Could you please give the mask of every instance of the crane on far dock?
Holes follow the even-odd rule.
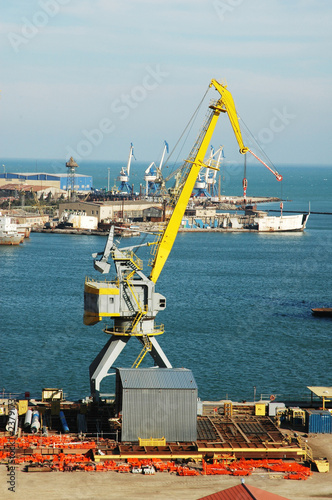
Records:
[[[120,173],[118,177],[118,179],[121,183],[118,192],[132,195],[133,191],[132,185],[131,187],[129,183],[130,169],[131,163],[133,156],[135,159],[133,145],[131,142],[130,148],[127,165],[126,167],[122,167]]]
[[[146,183],[146,188],[145,192],[146,196],[152,196],[157,194],[158,190],[158,185],[160,189],[160,185],[162,180],[162,170],[164,159],[166,152],[168,153],[168,144],[165,140],[162,155],[159,165],[160,166],[156,166],[155,162],[152,162],[145,171],[144,179]]]

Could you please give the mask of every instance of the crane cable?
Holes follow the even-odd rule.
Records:
[[[244,126],[245,129],[244,134],[248,139],[248,137],[255,143],[257,147],[265,158],[272,166],[274,168],[271,168],[256,155],[249,149],[249,152],[254,156],[265,166],[274,174],[278,181],[282,181],[283,179],[282,175],[279,174],[275,168],[272,161],[270,159],[251,132],[248,127],[240,116],[238,114],[238,119],[241,121]],[[283,184],[284,183],[280,182],[280,198],[282,201],[283,195]]]
[[[176,159],[173,164],[173,168],[176,163],[183,148],[187,140],[196,118],[204,100],[210,88],[209,86],[206,91],[198,105],[196,109],[192,115],[186,126],[178,140],[170,153],[165,163],[168,163],[177,147],[187,130],[187,133],[186,138],[183,142],[183,144],[180,149]],[[170,173],[165,180],[166,181],[170,179],[176,172],[178,168]]]
[[[242,118],[241,119],[238,115],[239,120],[243,123],[245,130],[246,133],[243,133],[252,140],[260,151],[262,156],[265,157],[266,161],[269,162],[272,167],[269,166],[254,153],[248,148],[250,153],[267,168],[273,173],[278,181],[282,181],[282,175],[279,174],[276,169],[271,160],[262,148],[245,123]]]

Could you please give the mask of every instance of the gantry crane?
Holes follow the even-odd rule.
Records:
[[[223,151],[222,145],[215,153],[213,146],[211,144],[210,154],[206,161],[205,159],[204,165],[201,169],[198,175],[194,188],[197,191],[194,195],[195,198],[203,197],[207,198],[211,198],[211,196],[217,196],[216,183],[216,175],[219,170],[220,162],[222,157]]]
[[[145,171],[144,179],[146,183],[146,188],[145,192],[146,196],[152,195],[156,195],[160,189],[160,186],[162,182],[162,171],[163,163],[166,152],[168,153],[168,144],[165,140],[162,155],[159,165],[158,167],[155,163],[156,162],[152,162]]]
[[[210,198],[211,196],[207,189],[208,189],[208,185],[207,180],[209,173],[210,172],[208,168],[202,167],[199,173],[194,186],[195,193],[193,196],[194,198],[198,198],[202,197],[206,198]],[[208,158],[205,162],[206,166],[210,166],[214,151],[213,147],[211,144],[210,154]]]
[[[201,167],[213,168],[203,162],[220,114],[227,113],[239,144],[241,155],[249,151],[243,143],[233,99],[226,87],[213,79],[209,86],[215,88],[219,94],[219,98],[211,103],[202,128],[187,159],[180,170],[178,188],[172,194],[173,212],[164,230],[153,247],[155,251],[149,278],[143,272],[143,263],[134,253],[135,247],[119,248],[114,239],[114,228],[111,229],[103,252],[93,255],[95,269],[104,274],[110,271],[109,257],[111,256],[115,267],[116,277],[115,281],[97,281],[86,277],[84,293],[84,323],[88,325],[95,324],[105,318],[113,319],[113,325],[104,327],[104,331],[111,337],[90,365],[90,383],[92,395],[97,401],[100,397],[100,386],[103,379],[107,377],[118,356],[132,337],[136,337],[142,345],[142,349],[133,366],[137,368],[148,351],[157,367],[172,368],[171,364],[156,339],[164,330],[163,325],[155,325],[156,314],[167,306],[165,297],[155,291],[155,285],[171,251],[182,219]]]
[[[118,177],[118,179],[121,183],[119,188],[117,192],[122,193],[132,194],[132,186],[129,185],[130,168],[132,159],[134,157],[135,159],[133,145],[131,142],[130,149],[128,159],[126,167],[122,167],[120,173]]]
[[[223,147],[224,146],[220,146],[218,150],[214,151],[213,147],[211,147],[211,152],[210,157],[206,163],[210,166],[214,166],[216,170],[206,169],[205,180],[209,194],[213,197],[216,197],[218,193],[216,185],[216,175],[220,167],[220,163],[222,158],[224,158]]]

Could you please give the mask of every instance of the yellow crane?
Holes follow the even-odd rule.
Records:
[[[155,338],[164,332],[163,325],[155,325],[155,318],[158,312],[166,308],[166,298],[155,291],[155,285],[173,246],[183,216],[199,172],[202,167],[211,168],[211,165],[205,165],[203,161],[220,114],[227,113],[237,139],[241,154],[247,153],[249,149],[244,146],[233,99],[226,87],[213,79],[210,84],[219,94],[219,98],[210,105],[204,124],[192,149],[182,168],[177,190],[173,194],[173,212],[164,231],[157,243],[150,276],[145,276],[142,263],[132,251],[139,246],[120,248],[114,240],[114,227],[111,228],[104,251],[93,255],[95,269],[104,274],[110,272],[109,256],[111,256],[115,267],[116,279],[112,281],[99,281],[89,278],[85,280],[84,297],[84,324],[92,325],[106,318],[112,319],[113,324],[104,328],[104,332],[112,336],[90,365],[90,378],[91,392],[95,399],[99,399],[101,381],[109,375],[108,371],[114,365],[115,361],[131,337],[136,337],[143,347],[133,366],[138,367],[147,352],[151,355],[156,366],[167,368],[173,367]]]

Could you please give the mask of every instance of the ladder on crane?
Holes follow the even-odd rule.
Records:
[[[143,334],[142,336],[143,348],[136,359],[132,366],[132,368],[138,368],[139,364],[140,365],[144,358],[147,353],[147,352],[151,352],[152,348],[152,344],[147,334]]]

